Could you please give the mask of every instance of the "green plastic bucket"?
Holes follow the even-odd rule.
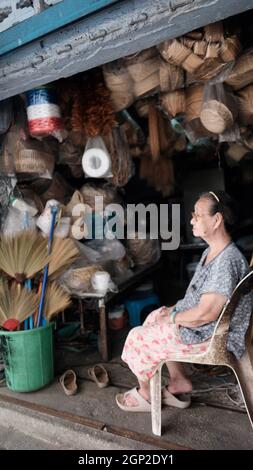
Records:
[[[5,374],[7,386],[11,390],[19,392],[31,392],[42,388],[48,384],[53,380],[54,376],[53,349],[53,334],[54,322],[42,327],[28,330],[13,332],[0,331],[0,336],[1,348],[5,365]]]

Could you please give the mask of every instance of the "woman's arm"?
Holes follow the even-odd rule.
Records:
[[[215,293],[208,293],[201,296],[199,304],[195,307],[191,309],[181,312],[177,313],[175,317],[175,323],[180,326],[191,328],[197,327],[213,321],[217,319],[227,301],[227,297],[223,295]]]

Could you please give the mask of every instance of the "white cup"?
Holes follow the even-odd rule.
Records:
[[[94,290],[103,292],[108,290],[109,285],[110,281],[110,275],[108,272],[104,271],[98,271],[94,273],[91,278],[91,284]]]

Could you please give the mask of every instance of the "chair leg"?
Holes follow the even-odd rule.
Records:
[[[235,362],[232,367],[237,379],[245,404],[248,415],[252,427],[253,429],[253,371],[251,359],[248,351],[246,350],[243,356],[240,360]]]
[[[152,378],[151,377],[150,385],[151,407],[152,433],[158,436],[161,436],[161,373],[162,367],[159,367]]]

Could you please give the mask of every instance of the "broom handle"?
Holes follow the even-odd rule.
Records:
[[[42,291],[40,299],[39,309],[38,314],[37,327],[41,327],[40,326],[42,320],[44,303],[46,288],[47,281],[49,268],[49,264],[47,264],[44,271],[42,286]],[[48,254],[51,254],[53,238],[55,222],[56,221],[56,217],[58,210],[57,206],[52,206],[51,209],[52,218],[49,237],[48,246]]]

